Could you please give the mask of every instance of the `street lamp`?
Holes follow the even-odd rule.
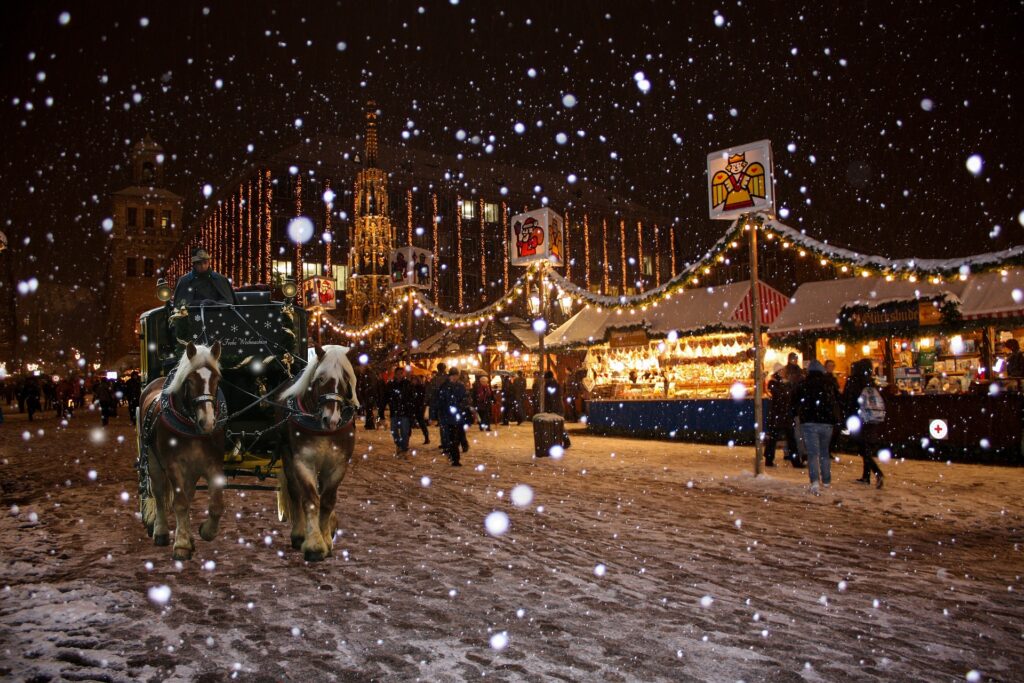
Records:
[[[528,298],[528,308],[531,315],[536,316],[541,314],[541,298],[539,294],[531,294]]]
[[[569,295],[564,293],[559,299],[559,303],[560,309],[564,316],[568,317],[572,310],[573,298]]]
[[[291,277],[283,280],[281,288],[283,294],[285,298],[291,298],[295,296],[297,292],[297,287],[295,281]]]

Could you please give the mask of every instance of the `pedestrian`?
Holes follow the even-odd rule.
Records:
[[[862,359],[851,365],[850,374],[843,395],[843,406],[851,436],[855,439],[863,464],[862,477],[856,481],[865,484],[871,484],[871,474],[875,473],[877,489],[883,487],[884,476],[874,457],[881,442],[881,433],[885,418],[885,403],[874,378],[870,359]]]
[[[465,388],[458,379],[459,371],[453,367],[448,373],[445,380],[438,389],[437,398],[438,417],[442,431],[441,441],[442,447],[452,466],[461,466],[460,444],[465,432],[465,424],[466,418],[463,414],[467,399]]]
[[[479,427],[480,431],[488,431],[490,428],[491,417],[494,400],[494,396],[488,381],[489,379],[486,374],[481,374],[476,377],[476,383],[473,388],[472,395],[472,403],[479,420]]]
[[[459,442],[463,452],[468,452],[469,446],[467,432],[470,425],[480,421],[475,409],[472,404],[472,397],[470,377],[467,371],[463,370],[457,375],[457,381],[463,386],[464,392],[464,398],[460,413],[463,417],[463,423],[464,429],[458,432]]]
[[[543,400],[541,412],[545,412],[552,413],[564,416],[565,412],[562,397],[561,386],[550,369],[544,373],[542,385],[543,389],[542,392]]]
[[[376,430],[375,413],[377,405],[378,394],[372,372],[369,368],[364,366],[360,368],[357,378],[357,397],[361,405],[365,410],[365,428],[368,430]]]
[[[838,418],[839,408],[830,384],[826,378],[824,366],[815,359],[810,361],[806,378],[797,386],[794,398],[808,457],[810,489],[816,496],[819,492],[819,484],[827,489],[831,486],[831,456],[829,447],[833,426]]]
[[[115,399],[112,384],[104,379],[99,379],[94,389],[94,396],[100,407],[102,423],[105,427],[108,425],[110,417],[115,416]]]
[[[33,421],[35,413],[41,410],[40,398],[41,392],[38,382],[34,376],[27,379],[24,390],[25,401],[25,407],[28,413],[28,420]]]
[[[427,445],[430,443],[427,420],[424,414],[426,407],[425,400],[426,388],[422,376],[413,374],[410,382],[411,386],[413,411],[412,418],[413,422],[421,429],[424,439],[423,444]]]
[[[434,374],[427,385],[425,394],[425,400],[428,407],[428,417],[429,421],[439,423],[439,415],[437,409],[437,392],[440,387],[447,379],[447,369],[445,363],[439,363]]]
[[[501,385],[500,392],[501,404],[500,408],[501,422],[502,426],[509,426],[509,419],[511,411],[511,401],[512,379],[506,374],[502,374],[500,378]]]
[[[415,408],[411,383],[406,379],[404,367],[399,366],[394,371],[393,378],[386,386],[385,396],[391,419],[391,434],[396,447],[395,457],[403,457],[408,451],[412,417]]]
[[[796,445],[795,452],[788,454],[793,468],[804,468],[807,464],[808,456],[798,413],[794,403],[793,410],[793,432]],[[798,353],[790,352],[787,358],[787,363],[783,370],[783,376],[795,390],[807,375],[800,365]]]
[[[140,400],[141,390],[141,379],[138,371],[133,370],[128,380],[125,384],[125,397],[127,401],[130,422],[133,427],[136,423],[136,415]]]
[[[776,363],[768,384],[768,391],[770,402],[765,428],[766,439],[765,446],[765,463],[767,467],[774,467],[777,445],[780,440],[784,442],[786,451],[786,459],[792,462],[797,457],[797,447],[794,429],[794,406],[793,397],[795,385],[788,381],[782,365]]]
[[[516,372],[516,376],[512,383],[510,404],[512,412],[510,419],[515,419],[518,427],[525,419],[526,382],[524,372],[521,370]]]

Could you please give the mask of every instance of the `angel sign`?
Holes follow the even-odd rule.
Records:
[[[747,212],[771,210],[773,203],[771,173],[771,155],[770,142],[766,140],[741,147],[716,152],[708,156],[709,198],[710,217],[714,219],[730,219]]]

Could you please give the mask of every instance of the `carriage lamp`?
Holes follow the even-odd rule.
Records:
[[[281,288],[282,290],[282,294],[287,298],[291,298],[295,296],[297,292],[297,287],[295,281],[290,278],[283,280]]]
[[[157,297],[160,301],[165,302],[169,301],[172,296],[172,290],[164,277],[157,280]]]
[[[570,295],[564,294],[559,299],[559,304],[561,312],[566,316],[569,316],[572,310],[573,299]]]
[[[496,345],[496,349],[498,353],[505,354],[508,350],[508,342],[504,341],[499,341]]]

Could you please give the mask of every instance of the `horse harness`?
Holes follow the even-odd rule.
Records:
[[[344,397],[337,393],[325,393],[318,398],[318,409],[326,403],[332,401],[340,404],[341,416],[339,426],[333,429],[326,429],[321,426],[319,417],[307,411],[299,396],[288,397],[286,404],[288,411],[288,423],[300,431],[323,436],[335,434],[349,427],[355,416],[357,406],[348,398]]]
[[[211,438],[218,433],[219,429],[227,420],[228,410],[226,400],[222,391],[218,386],[216,397],[209,394],[202,394],[193,398],[192,403],[197,406],[202,403],[213,403],[217,428],[206,434],[201,433],[198,425],[192,416],[183,412],[175,405],[172,395],[161,390],[158,400],[153,401],[148,408],[142,426],[142,437],[143,443],[148,443],[157,417],[163,422],[164,426],[178,435],[192,438]],[[173,381],[174,370],[166,378],[165,386]]]

